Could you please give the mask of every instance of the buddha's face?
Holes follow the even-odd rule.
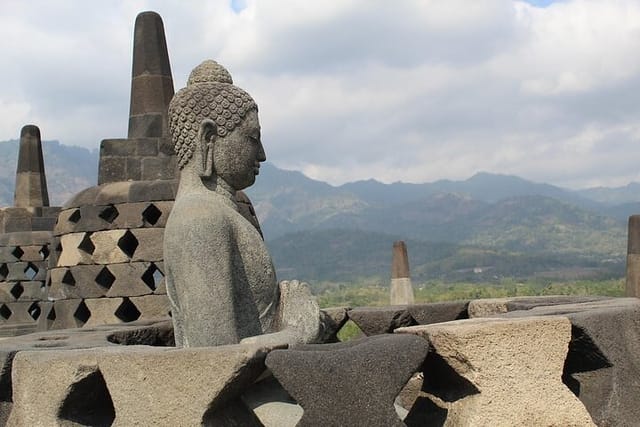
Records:
[[[257,111],[253,110],[248,112],[243,121],[234,130],[224,137],[218,137],[214,144],[213,159],[215,174],[236,190],[241,190],[250,186],[254,183],[259,172],[260,162],[267,160],[260,138],[260,128]]]

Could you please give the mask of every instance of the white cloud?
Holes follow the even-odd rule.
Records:
[[[15,138],[24,122],[40,124],[44,137],[95,148],[101,139],[126,136],[133,23],[137,12],[153,8],[163,16],[176,89],[184,85],[189,71],[205,58],[214,58],[230,68],[236,83],[251,93],[259,104],[267,157],[277,165],[302,170],[312,176],[335,183],[371,177],[390,182],[399,180],[417,182],[444,178],[463,179],[479,171],[510,173],[538,181],[575,186],[624,182],[640,175],[633,159],[640,158],[639,127],[640,107],[634,96],[640,89],[640,5],[636,0],[566,0],[542,9],[514,0],[420,0],[396,2],[377,0],[347,0],[336,2],[301,2],[293,0],[248,0],[234,10],[229,1],[182,3],[167,1],[52,2],[5,0],[0,18],[0,39],[13,41],[0,47],[0,68],[4,71],[0,89],[0,140]]]

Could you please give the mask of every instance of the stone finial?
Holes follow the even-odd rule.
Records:
[[[627,255],[626,278],[626,296],[633,297],[640,297],[640,215],[633,215],[629,217],[628,226],[628,244]]]
[[[396,241],[393,245],[392,272],[391,279],[402,278],[409,278],[409,267],[407,251],[406,245],[404,241]]]
[[[40,132],[39,128],[34,125],[26,125],[21,129],[18,163],[17,167],[14,200],[14,206],[28,208],[49,206],[49,201],[43,157]]]
[[[128,138],[160,137],[168,135],[167,109],[174,92],[172,77],[163,25],[161,17],[156,12],[142,12],[137,17],[135,23],[132,75]]]
[[[404,241],[396,241],[393,245],[392,270],[391,276],[390,301],[390,305],[397,305],[414,304],[414,299],[412,285],[409,272],[409,265],[406,245]]]

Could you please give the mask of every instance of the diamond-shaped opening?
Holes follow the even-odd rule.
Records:
[[[56,316],[55,307],[51,307],[51,309],[48,314],[46,320],[47,318],[47,328],[49,329],[53,324],[56,318]]]
[[[336,336],[340,342],[344,342],[364,337],[365,336],[364,332],[360,329],[356,323],[349,319],[337,333]]]
[[[113,401],[103,376],[100,370],[97,369],[69,387],[69,391],[58,411],[58,418],[65,421],[64,425],[91,426],[111,426],[115,419],[116,415]]]
[[[78,223],[80,221],[81,217],[80,209],[76,209],[68,218],[68,220],[74,223]]]
[[[45,245],[40,249],[39,253],[42,260],[46,260],[49,255],[49,250],[47,246]]]
[[[137,308],[128,298],[124,298],[124,300],[118,308],[114,314],[118,318],[124,322],[129,322],[137,320],[141,314]]]
[[[85,233],[85,234],[82,240],[78,245],[78,249],[80,249],[90,255],[92,255],[93,254],[95,250],[95,246],[92,241],[90,237],[91,237],[91,233]]]
[[[87,322],[91,316],[91,313],[84,301],[82,301],[74,313],[73,317],[82,323],[80,324],[83,324]]]
[[[12,312],[7,305],[3,304],[0,307],[0,317],[6,320],[7,320],[11,317],[12,313]]]
[[[76,285],[76,281],[70,270],[67,270],[61,280],[61,282],[65,284],[70,286],[74,286]]]
[[[12,255],[18,259],[22,259],[20,258],[24,255],[24,251],[18,246],[17,245],[11,253]]]
[[[149,268],[145,272],[142,276],[143,281],[150,289],[155,291],[160,284],[164,277],[163,273],[154,265],[156,264],[151,264]]]
[[[35,302],[29,306],[28,311],[29,315],[34,319],[32,320],[36,320],[40,317],[41,313],[41,309],[37,302]]]
[[[151,225],[155,225],[158,221],[162,214],[162,211],[159,209],[153,204],[149,204],[149,205],[142,213],[143,218],[145,222],[149,223]]]
[[[95,282],[100,286],[109,290],[117,278],[111,273],[107,267],[104,267],[98,274],[95,279]]]
[[[1,264],[0,267],[0,280],[2,280],[4,281],[9,272],[6,264]]]
[[[26,268],[25,268],[24,272],[28,280],[34,280],[38,272],[39,271],[37,267],[31,263],[28,263]]]
[[[13,296],[15,299],[19,299],[19,298],[24,292],[24,288],[20,283],[16,283],[11,289],[10,292]]]
[[[110,205],[106,207],[97,215],[105,221],[109,223],[112,223],[119,215],[119,213],[116,207],[112,205]]]
[[[131,231],[127,230],[123,236],[118,240],[117,245],[128,257],[132,257],[139,243],[137,239]]]

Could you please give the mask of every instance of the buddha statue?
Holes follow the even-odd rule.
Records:
[[[319,309],[305,285],[296,281],[277,283],[273,265],[255,217],[247,214],[248,199],[240,191],[252,185],[266,156],[262,145],[257,105],[248,93],[234,85],[229,72],[215,61],[207,60],[192,70],[186,87],[176,93],[169,106],[169,126],[181,171],[179,185],[174,206],[165,228],[164,256],[167,291],[171,303],[172,317],[177,345],[188,347],[225,345],[245,342],[279,346],[296,343],[312,342],[319,331]],[[287,295],[287,300],[281,305],[281,295]]]

